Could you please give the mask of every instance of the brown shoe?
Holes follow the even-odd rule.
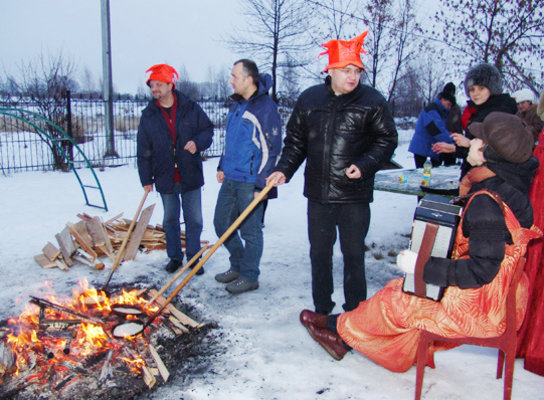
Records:
[[[300,314],[300,321],[302,325],[308,328],[309,324],[312,324],[319,328],[327,328],[327,315],[319,314],[309,310],[303,310]]]
[[[318,342],[335,360],[341,360],[347,352],[347,350],[344,346],[342,340],[340,336],[326,329],[321,329],[310,323],[308,327],[307,326],[308,331],[314,340]]]

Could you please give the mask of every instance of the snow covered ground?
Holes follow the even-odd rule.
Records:
[[[279,198],[269,203],[264,232],[265,247],[261,263],[260,289],[233,297],[212,276],[228,268],[228,254],[220,247],[205,265],[206,273],[193,278],[180,294],[181,301],[192,308],[198,321],[218,323],[218,328],[211,331],[218,349],[206,360],[181,360],[198,364],[189,375],[173,373],[168,384],[139,398],[152,399],[410,399],[414,396],[415,367],[403,374],[389,372],[356,352],[348,353],[341,362],[334,361],[308,334],[299,322],[298,315],[303,308],[312,308],[306,218],[306,200],[302,195],[303,175],[300,169],[291,182],[279,188]],[[0,319],[17,315],[23,310],[29,295],[43,295],[51,291],[68,295],[80,279],[86,277],[98,287],[106,281],[108,270],[96,271],[78,263],[68,272],[41,269],[32,258],[49,241],[55,242],[54,235],[68,222],[78,222],[77,214],[83,212],[106,220],[123,211],[126,218],[132,218],[143,194],[134,165],[96,171],[104,190],[110,212],[85,206],[80,187],[72,173],[21,173],[0,177],[3,192],[0,210],[1,231],[0,236]],[[423,392],[423,399],[458,399],[477,398],[482,400],[502,398],[503,382],[495,379],[496,351],[472,346],[464,347],[436,354],[437,370],[426,369]],[[417,201],[415,197],[385,192],[375,192],[370,230],[366,244],[372,248],[366,255],[367,275],[370,295],[378,290],[390,279],[401,275],[394,266],[394,256],[387,254],[407,247],[413,213]],[[160,287],[172,277],[162,269],[168,260],[164,251],[154,251],[148,254],[138,254],[135,261],[123,263],[113,276],[113,283],[141,282]],[[203,193],[204,231],[202,238],[214,243],[217,239],[212,225],[214,208],[219,185],[214,178],[218,159],[210,159],[204,166],[206,183]],[[513,399],[544,399],[544,379],[523,369],[523,360],[518,360],[515,367]],[[343,305],[341,255],[338,245],[335,249],[335,312],[340,312]],[[411,131],[404,131],[394,160],[407,167],[412,167],[412,157],[406,150]],[[145,205],[157,204],[150,223],[161,223],[162,207],[159,195],[151,193]],[[112,262],[104,260],[108,269]]]

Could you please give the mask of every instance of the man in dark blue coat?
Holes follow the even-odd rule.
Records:
[[[137,137],[137,157],[139,176],[144,189],[153,190],[153,184],[161,196],[164,209],[163,228],[165,232],[167,253],[170,260],[166,267],[167,272],[175,272],[181,265],[184,257],[180,237],[180,204],[185,224],[187,258],[190,259],[200,251],[200,239],[202,228],[201,188],[204,182],[200,152],[208,148],[212,144],[213,124],[198,104],[191,100],[175,88],[174,77],[179,77],[174,68],[165,64],[153,65],[147,72],[151,73],[146,83],[150,88],[153,99],[142,112]],[[200,269],[198,275],[205,271]]]
[[[281,148],[281,122],[276,103],[267,95],[273,81],[268,74],[259,74],[256,64],[247,58],[235,62],[232,69],[230,82],[235,92],[231,97],[234,101],[228,113],[226,126],[225,149],[218,168],[217,179],[221,186],[217,201],[214,218],[214,224],[217,235],[222,236],[239,215],[265,186],[265,180],[274,167]],[[259,264],[263,249],[262,219],[263,211],[262,201],[245,219],[237,230],[225,241],[225,245],[230,254],[230,268],[225,272],[216,275],[215,279],[222,283],[227,283],[226,290],[234,295],[258,288]],[[269,198],[275,196],[269,191]]]

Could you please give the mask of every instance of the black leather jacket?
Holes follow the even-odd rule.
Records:
[[[298,99],[292,114],[287,124],[287,132],[281,157],[275,169],[285,174],[286,178],[290,179],[302,162],[306,159],[304,195],[310,200],[322,203],[346,203],[369,202],[373,200],[374,175],[390,159],[397,144],[398,137],[394,121],[386,101],[380,93],[371,87],[360,84],[351,92],[343,95],[336,96],[330,86],[330,76],[325,83],[305,90]],[[362,175],[361,179],[349,179],[344,172],[352,163],[360,169]]]

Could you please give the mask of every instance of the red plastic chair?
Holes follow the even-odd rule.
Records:
[[[463,337],[465,338],[448,338],[423,330],[422,329],[417,351],[417,367],[416,380],[415,399],[419,400],[421,396],[424,371],[427,361],[428,345],[435,341],[448,342],[460,344],[467,344],[495,348],[499,348],[496,378],[498,379],[502,378],[503,370],[503,365],[505,370],[504,387],[504,400],[510,400],[512,391],[514,366],[516,351],[517,332],[516,331],[516,292],[524,267],[526,259],[523,256],[518,263],[512,280],[509,287],[506,302],[506,328],[502,335],[497,337],[485,338]]]

